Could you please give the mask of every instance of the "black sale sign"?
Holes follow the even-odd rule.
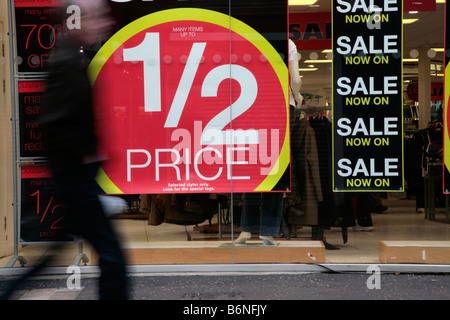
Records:
[[[402,90],[402,0],[336,0],[333,5],[333,177],[333,188],[335,192],[344,191],[403,191],[403,138],[402,107],[403,103]]]

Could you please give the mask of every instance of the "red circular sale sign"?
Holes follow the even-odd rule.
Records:
[[[107,155],[109,160],[104,163],[98,180],[105,192],[113,194],[216,192],[247,192],[272,190],[283,174],[289,162],[288,72],[285,63],[268,41],[247,25],[222,13],[203,9],[171,9],[150,14],[127,25],[108,40],[90,64],[89,71],[96,94],[96,102],[100,117],[101,152]]]

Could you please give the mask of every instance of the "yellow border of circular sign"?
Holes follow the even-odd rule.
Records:
[[[249,41],[263,53],[268,62],[271,64],[276,73],[285,94],[286,107],[288,115],[289,104],[288,99],[288,70],[286,65],[269,42],[254,29],[242,22],[228,15],[214,11],[205,9],[185,8],[179,8],[160,11],[147,15],[136,20],[125,26],[110,38],[102,47],[89,65],[88,72],[92,84],[94,84],[101,70],[106,62],[117,49],[133,36],[146,29],[164,23],[176,21],[200,21],[218,25],[231,30],[239,34]],[[287,167],[290,159],[289,142],[289,130],[286,130],[286,134],[280,155],[268,176],[264,180],[254,191],[270,191],[280,179]],[[118,194],[123,193],[109,178],[102,168],[100,170],[97,179],[98,183],[107,194]],[[286,118],[286,128],[289,128],[289,117]]]

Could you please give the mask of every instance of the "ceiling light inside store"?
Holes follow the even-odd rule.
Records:
[[[306,6],[306,5],[310,6],[315,4],[318,1],[316,0],[290,0],[288,1],[289,5],[301,5]]]
[[[304,71],[315,71],[319,69],[317,68],[299,68],[299,71],[303,72]]]
[[[410,58],[406,59],[403,59],[403,62],[418,62],[419,59],[415,58]]]
[[[403,19],[403,24],[410,24],[415,22],[419,20],[420,19]]]
[[[331,60],[307,60],[303,62],[307,63],[330,63],[333,61]]]

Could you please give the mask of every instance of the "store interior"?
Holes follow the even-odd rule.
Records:
[[[379,263],[379,242],[395,240],[400,241],[450,241],[450,220],[446,210],[447,196],[443,194],[439,172],[435,180],[424,179],[428,170],[422,166],[423,162],[419,161],[416,168],[405,175],[405,192],[382,192],[378,194],[384,207],[381,213],[372,211],[373,231],[357,231],[349,227],[344,240],[342,229],[338,227],[330,227],[323,229],[323,241],[330,245],[325,251],[325,263]],[[431,120],[442,121],[442,100],[430,101],[435,92],[431,89],[422,94],[422,83],[440,83],[441,89],[444,79],[444,22],[445,2],[438,0],[435,11],[417,12],[404,12],[403,50],[404,54],[404,121],[405,161],[410,153],[410,143],[418,134],[422,135]],[[195,222],[171,221],[155,222],[146,195],[133,195],[121,197],[129,204],[123,211],[113,216],[112,220],[125,246],[150,246],[156,243],[198,243],[208,241],[230,242],[238,237],[240,232],[239,223],[241,194],[219,196],[220,201],[214,202],[217,209],[212,215],[199,218]],[[332,92],[331,84],[332,76],[330,51],[303,50],[299,49],[301,56],[300,65],[304,106],[308,115],[321,114],[330,115]],[[311,240],[313,229],[309,226],[289,224],[289,235],[281,233],[275,240],[280,243]],[[312,5],[291,5],[289,9],[291,13],[331,12],[331,0],[318,0]],[[20,252],[31,264],[47,252],[49,245],[23,245]],[[79,249],[78,244],[67,244],[68,250],[61,254],[55,263],[63,265],[71,264]],[[91,251],[88,244],[83,244],[83,253],[92,261]],[[0,258],[0,267],[6,266],[11,257]],[[423,108],[426,99],[430,108]],[[233,262],[232,255],[228,261]]]

